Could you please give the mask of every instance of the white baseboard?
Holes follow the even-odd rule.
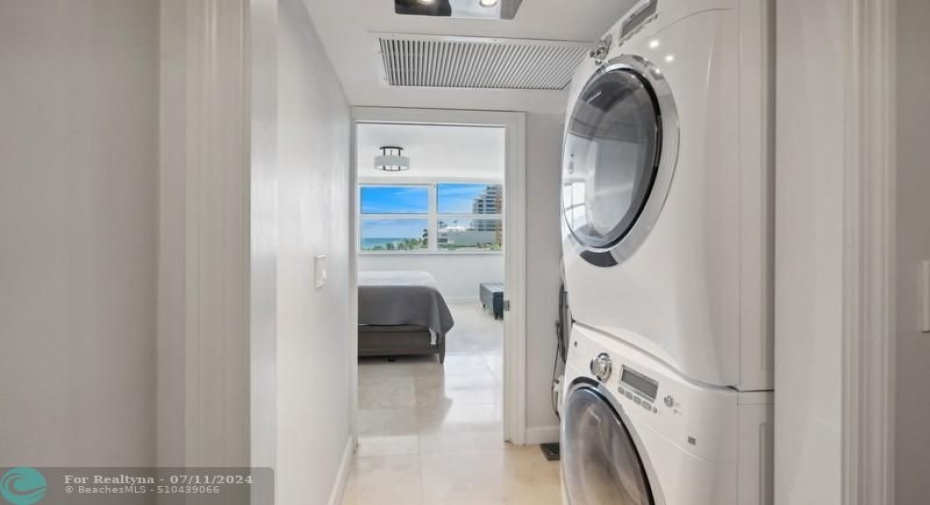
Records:
[[[527,445],[536,445],[544,443],[551,443],[559,441],[559,428],[558,424],[553,426],[547,426],[527,427],[525,440]]]
[[[341,505],[346,485],[350,470],[355,447],[354,437],[350,435],[347,441],[342,459],[328,502],[329,505]]]
[[[475,303],[475,304],[479,303],[479,297],[473,296],[466,296],[462,297],[444,297],[447,303]]]

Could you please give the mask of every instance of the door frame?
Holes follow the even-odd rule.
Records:
[[[894,503],[895,345],[895,224],[896,186],[895,83],[896,79],[895,28],[896,0],[830,0],[811,10],[805,0],[786,0],[778,2],[778,34],[782,41],[815,27],[827,26],[815,42],[808,42],[802,66],[818,67],[817,84],[793,86],[789,95],[779,92],[776,101],[791,100],[791,106],[806,106],[823,96],[822,82],[833,82],[843,100],[817,112],[819,122],[803,132],[814,134],[808,144],[825,143],[830,154],[838,153],[841,159],[819,159],[823,152],[811,154],[816,170],[800,170],[792,139],[778,139],[776,174],[781,201],[788,201],[788,192],[804,187],[791,197],[791,208],[776,233],[781,260],[791,264],[783,273],[776,267],[776,326],[781,332],[808,331],[821,340],[821,348],[776,355],[776,391],[776,411],[785,416],[804,415],[826,403],[838,403],[836,410],[819,411],[823,424],[838,428],[837,439],[824,443],[829,451],[813,449],[807,434],[783,429],[781,440],[776,416],[776,446],[784,449],[781,457],[776,449],[776,504],[789,503],[793,497],[816,494],[821,503],[852,505],[890,505]],[[781,386],[780,379],[790,375],[820,382],[817,397],[806,403],[793,395],[804,385],[791,379],[794,390]],[[821,473],[800,480],[788,475],[779,479],[778,469],[804,457]],[[789,316],[779,315],[779,308],[798,300],[839,301],[839,307],[812,307],[808,314],[798,313],[798,306],[788,307]],[[806,191],[812,172],[825,174],[836,187],[817,187],[818,192]],[[840,267],[812,283],[792,282],[826,265]],[[819,225],[796,231],[790,227],[800,220],[797,209],[817,218]],[[798,119],[783,114],[776,118],[779,132],[799,125]],[[830,229],[839,232],[828,237],[813,237],[810,233]],[[775,346],[797,346],[799,339],[780,339]],[[820,292],[814,295],[803,292],[813,284]],[[824,68],[821,59],[837,57]],[[836,361],[822,362],[824,356],[836,357]],[[833,125],[844,125],[838,136]],[[796,15],[800,11],[808,15],[803,20]],[[813,75],[798,78],[813,82]]]
[[[896,48],[896,0],[847,0],[848,42],[847,115],[844,202],[844,230],[843,371],[843,490],[843,505],[890,505],[894,503],[895,386],[896,284],[895,273],[896,137],[895,126]]]
[[[481,111],[372,107],[353,107],[352,128],[352,165],[350,185],[351,226],[350,239],[351,292],[357,297],[357,267],[358,263],[356,209],[357,192],[356,125],[360,123],[378,123],[495,126],[503,127],[506,131],[505,196],[504,222],[505,306],[509,301],[509,309],[505,311],[503,410],[504,418],[504,440],[522,446],[526,441],[526,256],[526,114],[521,112]],[[358,385],[357,340],[351,339],[350,353],[353,403],[352,428],[357,437]],[[357,298],[353,298],[351,309],[353,320],[357,320]]]

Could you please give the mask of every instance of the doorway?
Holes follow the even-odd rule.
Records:
[[[440,365],[438,353],[417,357],[362,358],[363,366],[371,364],[369,375],[413,374],[422,373],[421,390],[438,387],[429,381],[441,381],[440,389],[482,405],[491,417],[496,404],[501,421],[495,442],[521,444],[525,442],[525,239],[525,116],[521,113],[377,108],[354,108],[353,113],[353,153],[351,261],[354,294],[358,295],[358,271],[417,270],[431,272],[460,326],[448,331],[446,364]],[[448,163],[431,162],[416,140],[402,147],[402,133],[416,132],[420,138],[457,132],[472,134],[474,142],[458,153],[449,151],[446,156]],[[360,406],[369,406],[374,390],[360,391],[357,339],[350,350],[354,400],[353,431],[357,437],[375,420],[359,418]],[[400,187],[426,203],[402,216],[407,223],[398,223],[390,208],[375,209],[375,203]],[[465,375],[471,369],[501,383],[495,398],[489,396],[491,388],[465,384],[442,371]],[[388,160],[409,162],[409,170],[377,170],[373,164],[374,156],[398,156]],[[493,163],[480,162],[470,169],[456,162],[471,158],[475,153],[487,155],[499,144],[499,160]],[[504,289],[497,308],[491,294],[482,305],[482,291],[494,290],[496,283]],[[430,408],[446,408],[440,403],[451,395],[440,395]],[[353,318],[359,319],[359,299],[352,303]],[[490,340],[496,331],[500,340],[497,352]],[[399,147],[405,151],[380,151],[381,147]],[[410,384],[402,385],[409,391],[397,393],[410,399]],[[402,438],[393,449],[402,450],[405,443]],[[501,168],[495,175],[494,164]]]

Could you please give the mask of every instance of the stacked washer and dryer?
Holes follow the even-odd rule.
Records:
[[[563,488],[566,505],[751,505],[772,503],[773,368],[772,341],[773,164],[772,159],[772,0],[644,0],[617,22],[575,74],[571,87],[563,151],[562,181],[564,274],[574,319],[560,404]]]

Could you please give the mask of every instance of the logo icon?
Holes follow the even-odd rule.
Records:
[[[13,505],[31,505],[37,503],[45,497],[47,490],[47,484],[46,480],[42,474],[33,468],[21,467],[9,469],[0,479],[0,493],[6,501]]]

